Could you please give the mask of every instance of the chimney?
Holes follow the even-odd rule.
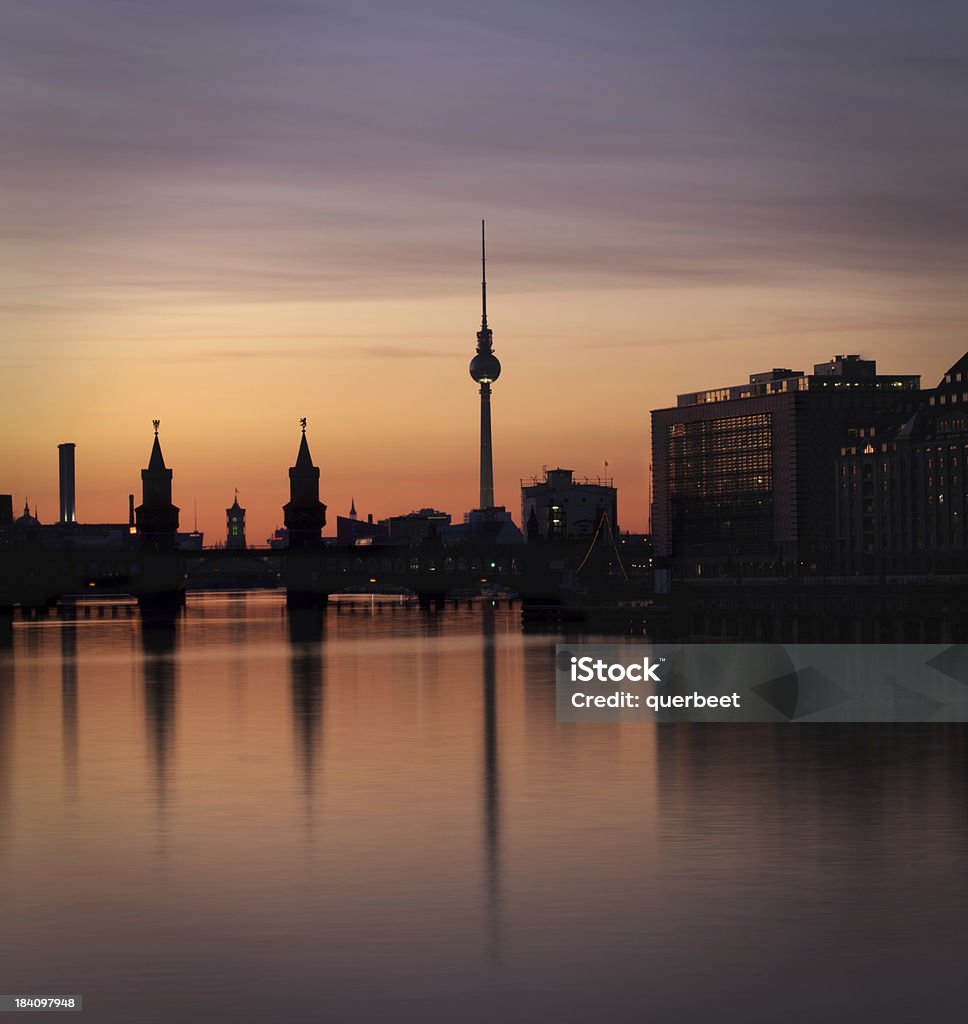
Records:
[[[129,528],[135,528],[135,517],[134,494],[129,494]]]
[[[60,521],[63,525],[76,523],[75,489],[75,443],[63,443],[58,445],[59,455],[60,513]]]

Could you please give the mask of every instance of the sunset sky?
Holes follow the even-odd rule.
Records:
[[[304,415],[332,530],[351,502],[378,518],[430,504],[459,516],[478,501],[478,397],[467,371],[479,325],[479,219],[488,218],[489,318],[504,371],[493,396],[496,499],[519,517],[519,479],[558,464],[595,476],[609,460],[623,529],[645,529],[650,408],[673,404],[677,392],[734,383],[772,365],[804,369],[840,351],[875,357],[883,371],[921,373],[931,386],[968,347],[968,6],[954,0],[818,0],[808,5],[759,0],[465,2],[357,0],[6,0],[0,13],[0,210],[0,491],[37,505],[43,522],[57,518],[57,442],[76,441],[80,521],[121,521],[148,457],[155,416],[186,529],[195,503],[209,543],[224,537],[224,511],[238,486],[252,541],[261,542],[280,521]]]

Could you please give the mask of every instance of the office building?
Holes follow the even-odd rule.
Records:
[[[446,527],[451,525],[451,514],[427,507],[406,514],[389,517],[378,523],[387,541],[393,544],[417,544],[425,541],[438,540]]]
[[[902,573],[968,572],[968,497],[965,490],[968,477],[968,353],[946,372],[937,387],[920,392],[917,402],[880,416],[854,422],[837,459],[837,515],[835,541],[841,566],[844,572],[869,574]]]
[[[750,375],[748,383],[679,395],[675,407],[652,411],[653,508],[652,515],[658,585],[669,574],[689,579],[741,574],[786,575],[815,571],[830,565],[836,557],[834,466],[849,425],[860,417],[872,417],[910,401],[918,394],[920,379],[917,375],[878,375],[875,362],[852,355],[840,355],[815,366],[812,374],[783,368]]]

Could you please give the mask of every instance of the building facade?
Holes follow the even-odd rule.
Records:
[[[415,544],[430,540],[438,540],[443,530],[451,525],[451,514],[428,507],[405,514],[390,517],[380,521],[379,525],[384,531],[384,535],[389,543],[404,544]]]
[[[826,568],[836,557],[834,464],[849,426],[859,417],[872,417],[916,400],[921,378],[911,375],[878,375],[875,361],[843,354],[815,366],[812,374],[781,368],[751,375],[747,384],[679,395],[676,407],[652,411],[653,521],[656,569],[683,579],[728,575],[790,575]]]
[[[968,353],[947,371],[937,387],[921,392],[915,406],[853,424],[837,460],[837,542],[843,571],[863,574],[968,572],[968,367]]]
[[[521,521],[528,541],[591,539],[603,514],[607,517],[613,534],[618,535],[617,512],[617,491],[608,478],[575,480],[573,470],[558,468],[545,471],[543,479],[521,480]]]

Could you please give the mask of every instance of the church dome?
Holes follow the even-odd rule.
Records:
[[[35,516],[30,514],[28,504],[25,502],[23,514],[13,522],[13,526],[22,529],[32,529],[40,526],[39,519]]]

